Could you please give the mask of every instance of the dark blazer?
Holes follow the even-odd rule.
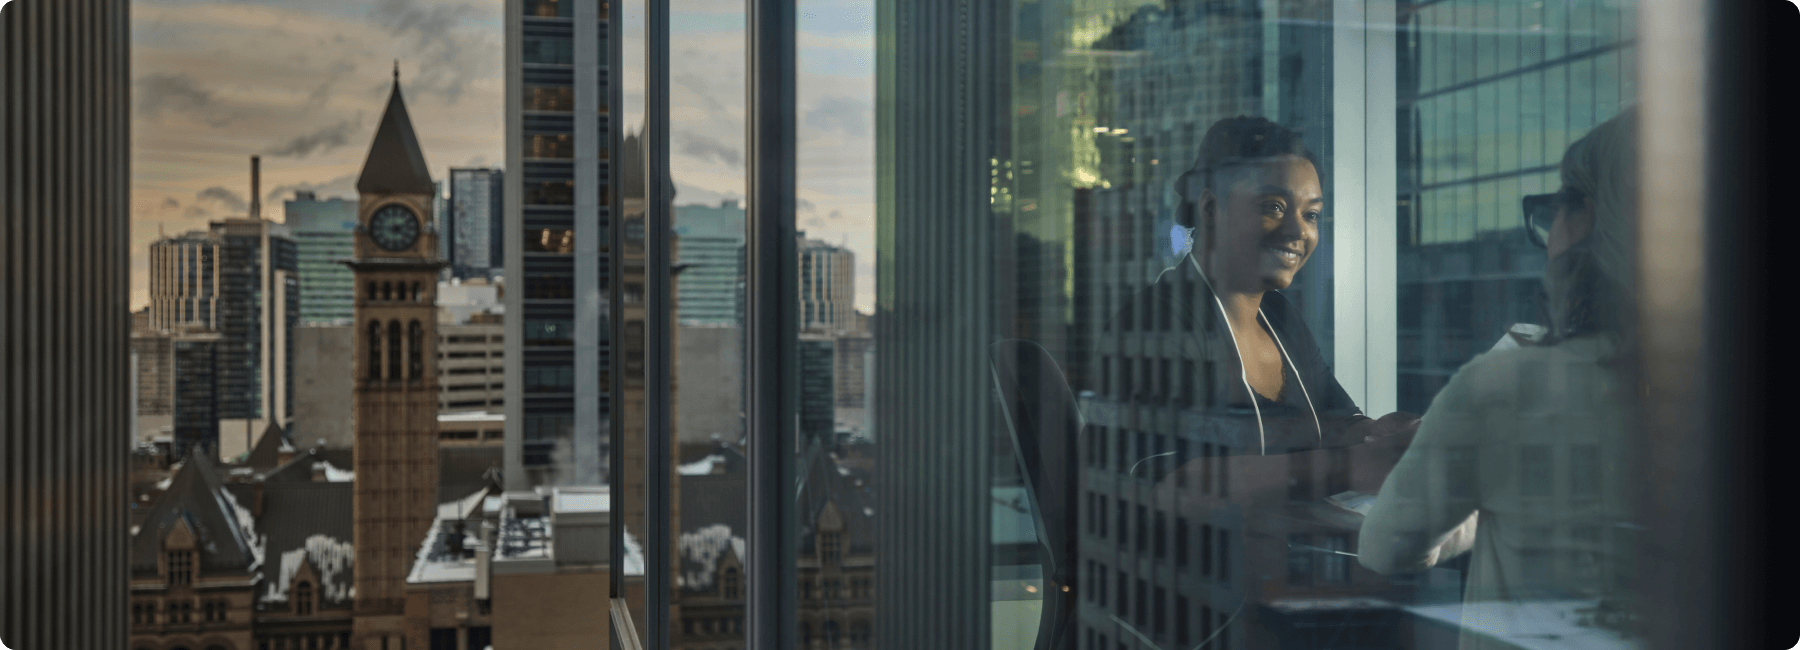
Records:
[[[1104,335],[1142,339],[1137,348],[1140,357],[1158,362],[1165,360],[1180,363],[1184,409],[1201,414],[1202,426],[1215,431],[1213,437],[1239,441],[1227,448],[1226,455],[1279,454],[1360,444],[1361,440],[1348,440],[1348,427],[1366,417],[1334,377],[1300,311],[1279,291],[1265,293],[1261,309],[1264,320],[1286,353],[1283,361],[1284,387],[1274,401],[1244,388],[1238,353],[1217,302],[1193,264],[1185,257],[1180,264],[1164,272],[1157,281],[1129,298],[1111,320]],[[1244,398],[1245,392],[1255,397],[1254,407]]]

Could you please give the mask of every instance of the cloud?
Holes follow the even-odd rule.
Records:
[[[816,210],[816,204],[809,200],[801,198],[796,198],[796,206],[799,210],[811,212]]]
[[[248,209],[248,204],[241,195],[223,187],[216,186],[205,189],[196,194],[196,202],[215,202],[229,212],[240,212]]]
[[[184,216],[196,218],[202,218],[210,216],[211,212],[203,208],[196,206],[191,206],[184,212]]]
[[[218,127],[229,123],[235,116],[224,113],[211,92],[201,88],[185,73],[154,73],[138,79],[139,114],[144,117],[159,120],[167,110],[202,118],[211,126]]]
[[[870,117],[873,110],[867,103],[847,97],[833,96],[820,99],[805,115],[806,124],[810,127],[821,130],[838,130],[853,136],[861,136],[870,134]]]
[[[679,136],[684,142],[680,150],[686,154],[709,160],[716,160],[732,167],[742,167],[742,155],[738,150],[718,140],[700,134],[684,131]]]
[[[165,197],[165,198],[161,206],[162,209],[170,209],[179,207],[179,201],[178,201],[172,197]]]
[[[441,96],[447,103],[456,104],[472,81],[481,77],[497,64],[500,53],[491,47],[487,36],[457,29],[466,19],[475,15],[476,7],[466,3],[433,3],[420,0],[378,0],[369,13],[374,22],[396,37],[402,37],[418,66],[416,73],[405,80],[409,87],[421,93]]]
[[[323,153],[347,144],[352,126],[350,120],[342,120],[337,123],[314,132],[298,136],[269,151],[269,155],[304,157],[315,152]]]
[[[835,221],[836,220],[840,220],[843,218],[843,214],[841,210],[833,210],[828,214],[828,219]]]
[[[357,176],[356,172],[337,177],[321,183],[303,182],[275,186],[264,195],[264,203],[273,206],[278,202],[292,198],[294,192],[303,191],[315,192],[322,198],[337,196],[354,198],[356,194],[353,183]]]

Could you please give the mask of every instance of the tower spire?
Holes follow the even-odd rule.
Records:
[[[399,76],[400,76],[398,64],[398,59],[395,59],[394,62],[393,72],[394,80],[397,86],[399,80]]]

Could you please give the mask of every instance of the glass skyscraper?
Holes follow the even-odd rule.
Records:
[[[445,223],[448,257],[452,277],[463,279],[486,278],[503,270],[504,249],[503,245],[504,211],[504,171],[496,169],[467,169],[451,168],[450,173],[448,207]]]
[[[284,202],[286,224],[294,236],[296,250],[300,291],[300,322],[304,325],[346,325],[352,322],[354,294],[352,271],[339,261],[354,257],[354,230],[356,226],[356,200],[342,198],[318,199],[312,191],[300,191],[291,199]]]
[[[597,0],[508,0],[506,12],[506,148],[503,200],[506,336],[506,421],[505,474],[508,490],[543,484],[599,484],[604,477],[602,432],[609,421],[607,307],[602,300],[578,300],[576,296],[605,296],[608,284],[609,154],[607,4]]]

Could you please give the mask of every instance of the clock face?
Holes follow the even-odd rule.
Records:
[[[375,243],[383,249],[390,251],[399,251],[408,249],[416,242],[420,231],[419,221],[412,211],[405,207],[397,205],[391,205],[378,210],[370,221],[370,234]]]

